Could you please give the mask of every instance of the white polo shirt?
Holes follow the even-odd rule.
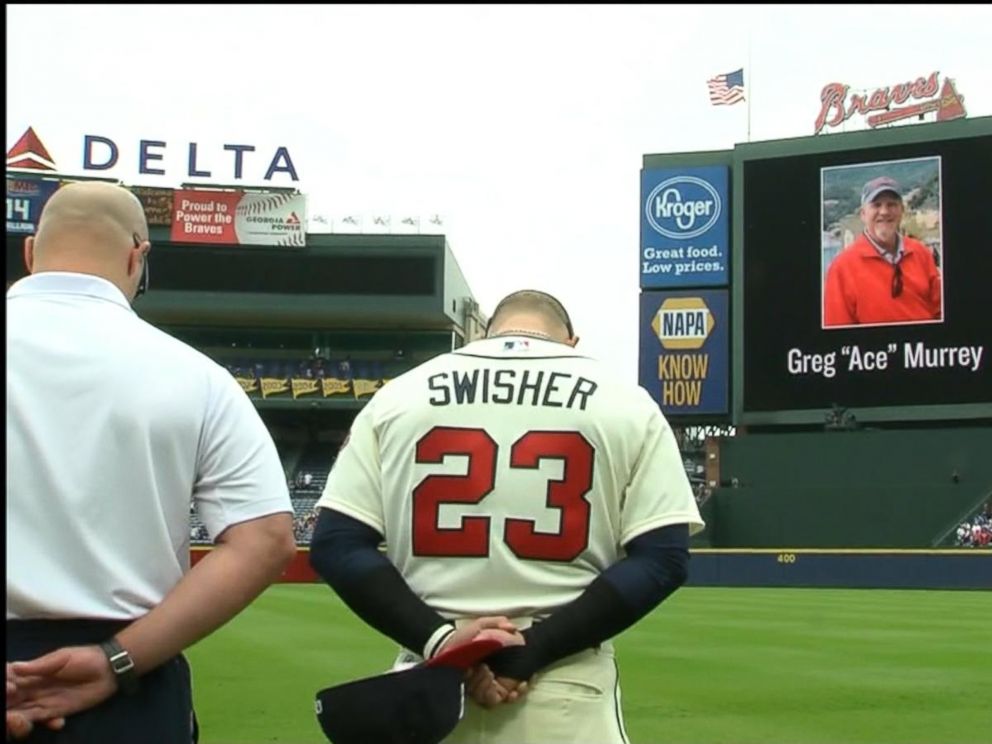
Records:
[[[213,539],[232,524],[293,509],[274,442],[247,396],[229,373],[206,356],[138,318],[117,286],[97,276],[47,271],[18,280],[7,292],[7,533],[7,619],[70,618],[131,619],[145,614],[160,602],[189,568],[190,499]]]

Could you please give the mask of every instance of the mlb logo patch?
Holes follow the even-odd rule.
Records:
[[[503,351],[510,351],[515,350],[522,351],[529,351],[530,347],[528,340],[509,340],[504,342]]]

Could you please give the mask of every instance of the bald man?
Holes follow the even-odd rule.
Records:
[[[105,744],[179,744],[195,740],[190,673],[182,651],[236,615],[278,577],[295,553],[291,504],[276,447],[253,406],[229,373],[210,359],[138,318],[130,304],[143,288],[151,245],[141,203],[125,189],[101,183],[76,183],[57,190],[43,210],[37,235],[25,240],[25,260],[30,274],[7,290],[7,736],[33,741]],[[189,507],[191,498],[217,547],[189,569]]]
[[[145,275],[150,242],[140,237],[148,234],[147,222],[140,201],[126,189],[101,182],[70,184],[55,192],[45,207],[36,237],[25,238],[25,263],[29,272],[73,272],[101,277],[113,284],[131,301],[139,294],[139,284]]]

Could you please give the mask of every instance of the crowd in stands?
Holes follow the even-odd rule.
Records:
[[[700,449],[693,448],[692,450],[683,450],[683,464],[693,492],[697,505],[701,505],[712,495],[713,489],[706,481],[705,476],[704,452]]]
[[[317,516],[315,505],[318,499],[302,499],[293,498],[292,502],[294,509],[294,533],[298,545],[309,545]],[[206,528],[195,513],[191,513],[190,543],[194,545],[210,545],[212,542]]]
[[[199,520],[195,514],[191,516],[191,523],[190,536],[192,544],[210,544],[211,542],[207,529]]]
[[[322,494],[328,473],[334,461],[334,457],[328,458],[326,443],[314,442],[303,450],[295,468],[295,473],[287,478],[287,482],[294,511],[294,533],[298,545],[309,545],[317,517],[316,504]],[[190,510],[190,540],[193,545],[212,545],[210,537],[191,503]]]
[[[312,539],[313,531],[317,518],[317,512],[315,508],[311,507],[308,511],[304,512],[297,510],[294,516],[294,534],[298,545],[309,545]]]
[[[317,512],[315,507],[316,499],[293,499],[294,511],[294,534],[298,545],[309,545],[317,517]],[[198,516],[191,514],[190,542],[194,545],[208,545],[212,543],[206,528],[199,520]]]
[[[317,517],[316,504],[322,494],[327,477],[336,457],[327,458],[327,443],[313,442],[303,450],[297,465],[295,475],[289,479],[288,484],[294,509],[294,531],[298,545],[309,545]]]
[[[956,531],[956,546],[963,547],[992,548],[992,500],[990,500],[970,519],[959,525]]]

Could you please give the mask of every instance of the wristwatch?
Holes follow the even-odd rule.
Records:
[[[107,657],[116,680],[120,691],[127,695],[134,695],[138,690],[138,677],[135,671],[135,665],[130,655],[119,643],[114,637],[99,644]]]

